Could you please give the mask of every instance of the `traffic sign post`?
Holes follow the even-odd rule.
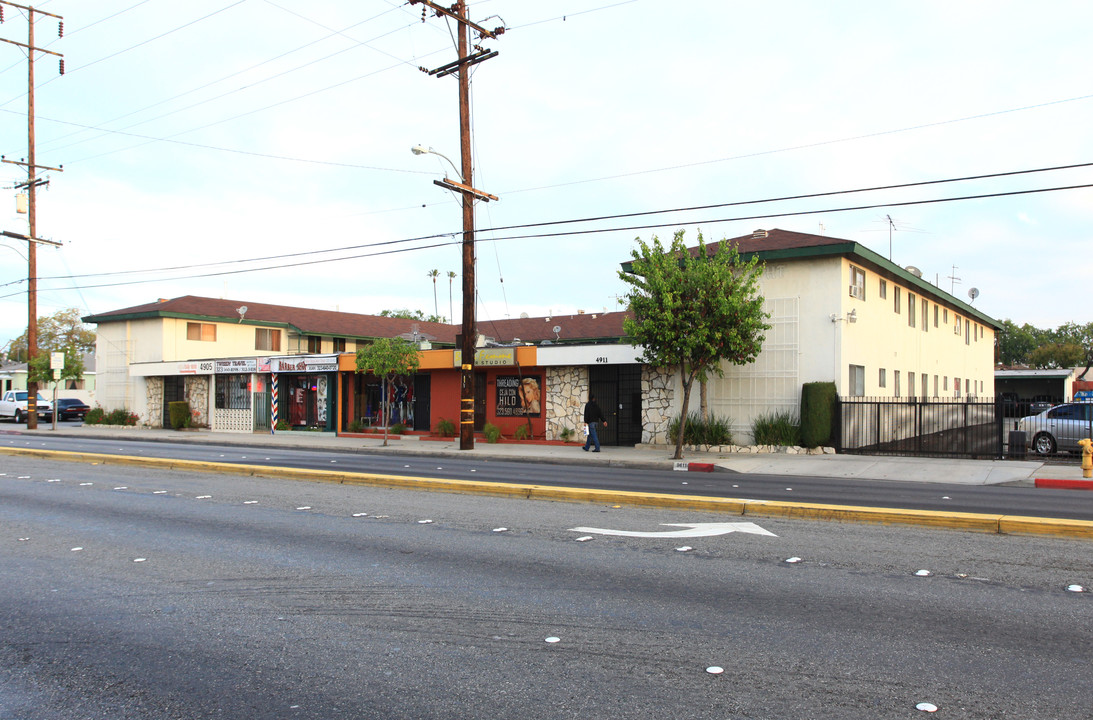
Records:
[[[57,385],[65,364],[65,352],[50,352],[50,367],[52,371],[53,377],[52,418],[52,428],[55,432],[57,428],[58,416],[57,403]]]

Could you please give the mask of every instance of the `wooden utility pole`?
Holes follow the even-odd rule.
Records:
[[[26,48],[28,60],[28,156],[26,162],[17,162],[1,158],[4,162],[25,166],[28,173],[27,183],[17,187],[26,187],[28,194],[28,317],[27,350],[28,367],[27,430],[36,430],[38,425],[37,401],[38,393],[38,383],[32,372],[30,363],[37,354],[37,304],[36,300],[37,286],[36,249],[38,244],[36,229],[36,189],[41,184],[47,184],[49,180],[39,180],[35,174],[39,168],[59,171],[62,169],[36,165],[35,134],[35,85],[34,58],[35,52],[42,52],[62,58],[61,54],[35,46],[35,13],[58,19],[58,35],[63,36],[63,17],[15,3],[0,0],[0,6],[8,6],[26,11],[28,18],[28,42],[24,44],[4,39],[0,41]],[[60,71],[63,75],[63,58],[60,62]]]
[[[474,416],[475,394],[474,359],[477,331],[475,305],[476,295],[474,228],[474,199],[490,200],[498,198],[473,188],[473,181],[470,112],[470,67],[493,57],[499,53],[476,47],[471,54],[468,36],[471,29],[475,30],[480,40],[488,37],[494,39],[504,32],[504,28],[489,30],[467,19],[466,0],[459,0],[449,9],[428,0],[409,0],[411,4],[423,4],[423,22],[428,7],[437,15],[450,18],[458,22],[458,60],[432,70],[421,69],[436,78],[454,74],[458,75],[460,141],[462,176],[460,184],[447,179],[437,184],[459,192],[462,197],[463,236],[462,247],[463,277],[462,281],[463,307],[460,354],[461,358],[460,450],[474,449]]]

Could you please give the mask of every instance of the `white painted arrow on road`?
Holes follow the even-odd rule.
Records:
[[[734,523],[699,523],[695,524],[671,523],[662,523],[661,526],[686,528],[682,530],[655,531],[647,532],[584,527],[573,528],[569,531],[606,535],[630,537],[661,538],[674,538],[707,537],[739,532],[777,537],[776,535],[751,522],[738,522]]]

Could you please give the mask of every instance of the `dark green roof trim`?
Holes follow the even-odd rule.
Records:
[[[740,258],[745,262],[756,256],[763,263],[771,261],[831,257],[845,257],[850,260],[860,259],[863,264],[870,264],[876,272],[898,280],[905,285],[917,288],[924,293],[932,295],[961,313],[975,318],[985,325],[998,329],[1002,327],[1001,323],[925,280],[914,275],[884,257],[854,241],[847,241],[840,243],[836,243],[770,250],[748,251],[740,251]],[[633,261],[621,262],[623,272],[632,273]]]

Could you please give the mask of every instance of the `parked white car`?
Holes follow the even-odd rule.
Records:
[[[1017,430],[1025,432],[1033,451],[1039,455],[1051,455],[1058,451],[1079,452],[1078,440],[1093,437],[1093,402],[1080,402],[1057,405],[1037,415],[1020,418],[1017,424]]]
[[[27,418],[28,391],[13,391],[5,391],[0,401],[0,419],[12,418],[17,423],[24,423]],[[52,421],[52,405],[39,393],[37,397],[37,409],[39,420]]]

